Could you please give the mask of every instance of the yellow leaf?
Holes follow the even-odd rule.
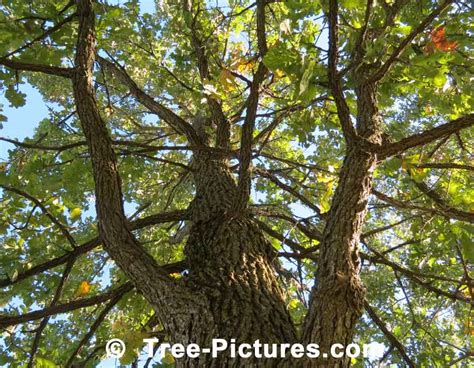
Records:
[[[50,360],[47,359],[42,357],[37,357],[35,366],[38,368],[53,368],[58,367],[55,363]]]
[[[471,297],[471,292],[474,293],[474,288],[470,289],[467,285],[463,285],[460,289],[460,290],[462,293],[463,294],[467,297]]]
[[[230,92],[236,89],[235,77],[234,76],[228,69],[222,69],[219,78],[220,83],[225,91]]]
[[[233,64],[237,70],[238,72],[243,73],[251,72],[255,64],[255,60],[249,60],[242,58],[241,58],[237,60]]]
[[[79,208],[75,208],[71,210],[70,215],[71,220],[73,220],[73,221],[79,217],[81,216],[82,212],[83,211]]]
[[[278,78],[282,78],[285,74],[282,70],[278,69],[276,69],[275,72],[275,76]]]
[[[297,308],[298,304],[299,304],[299,300],[295,298],[293,299],[291,299],[288,306],[290,308],[288,309],[293,309]]]
[[[85,281],[82,281],[78,287],[74,295],[77,297],[83,296],[88,294],[90,291],[91,286],[90,286],[89,282]]]
[[[318,172],[316,174],[316,178],[317,182],[324,183],[326,183],[324,184],[330,183],[334,181],[334,177],[333,176],[325,175],[324,173]]]

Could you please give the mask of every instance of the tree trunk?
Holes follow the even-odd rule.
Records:
[[[185,250],[190,269],[186,282],[187,286],[207,296],[215,325],[214,338],[235,339],[236,343],[252,343],[257,340],[263,343],[291,343],[296,341],[295,330],[286,308],[282,291],[279,285],[273,265],[276,255],[272,247],[248,213],[244,211],[235,212],[232,210],[237,192],[237,187],[224,159],[205,153],[195,154],[192,165],[196,188],[196,196],[190,207],[192,223],[190,234]],[[279,364],[279,359],[264,360],[252,358],[248,359],[230,359],[229,354],[223,354],[216,359],[205,357],[198,364],[207,367],[235,367],[248,366],[273,367]],[[189,331],[189,339],[204,346],[210,342],[200,339],[200,331]],[[189,360],[178,363],[183,367],[194,366],[194,362]]]

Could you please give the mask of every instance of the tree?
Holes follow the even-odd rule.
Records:
[[[156,336],[174,342],[209,346],[212,337],[235,338],[238,342],[317,343],[324,352],[333,344],[382,342],[387,350],[381,360],[405,366],[465,366],[472,353],[473,251],[471,240],[473,218],[469,138],[474,124],[472,78],[472,6],[466,1],[347,0],[311,1],[158,1],[152,13],[140,12],[138,0],[113,3],[92,0],[27,2],[11,0],[1,4],[1,87],[11,106],[20,107],[26,102],[20,86],[26,82],[39,90],[50,109],[50,117],[39,122],[33,137],[20,142],[3,136],[0,140],[13,146],[0,172],[2,195],[2,309],[0,323],[5,332],[0,362],[9,366],[95,366],[103,355],[105,342],[112,337],[124,338],[129,348],[121,363],[134,364],[144,336]],[[235,359],[224,353],[215,360],[208,356],[175,361],[177,367],[269,366],[349,367],[351,359],[277,360]],[[371,366],[360,358],[351,361],[355,366]]]

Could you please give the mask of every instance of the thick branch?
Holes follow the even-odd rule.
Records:
[[[416,165],[417,168],[425,168],[446,169],[456,169],[463,170],[474,171],[474,166],[466,165],[467,164],[447,163],[436,163],[432,162],[434,163],[425,163]]]
[[[78,0],[78,11],[80,19],[75,61],[77,72],[73,79],[73,92],[79,118],[87,141],[92,163],[95,188],[97,214],[99,221],[99,232],[106,251],[153,307],[162,319],[166,329],[172,332],[174,338],[179,339],[187,337],[186,328],[191,328],[196,323],[212,324],[209,313],[208,301],[178,281],[168,276],[167,272],[157,264],[156,260],[140,245],[128,227],[124,211],[121,181],[116,157],[106,125],[98,110],[93,83],[93,65],[95,61],[95,17],[92,0]],[[180,126],[187,130],[190,139],[195,139],[196,132],[187,123]],[[154,106],[156,102],[137,88],[135,92],[142,96]],[[158,105],[161,112],[167,112]],[[173,112],[172,117],[177,118]]]
[[[46,74],[67,78],[71,78],[75,70],[71,68],[66,68],[47,65],[42,64],[26,63],[12,60],[8,59],[3,59],[5,60],[0,60],[0,64],[17,71],[23,71],[40,72]]]
[[[474,125],[474,114],[469,114],[429,130],[411,136],[403,139],[397,142],[380,147],[379,158],[386,158],[400,153],[414,147],[421,146],[450,135],[463,129],[470,127]]]

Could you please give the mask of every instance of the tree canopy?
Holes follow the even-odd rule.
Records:
[[[25,103],[24,85],[32,85],[41,95],[50,115],[37,123],[33,135],[22,142],[0,134],[0,141],[11,149],[0,165],[0,307],[0,363],[10,367],[95,366],[105,358],[104,344],[113,336],[125,340],[128,349],[121,364],[135,364],[144,337],[177,338],[177,316],[188,297],[194,299],[190,314],[208,309],[214,295],[203,279],[217,277],[219,259],[243,256],[235,246],[201,250],[196,244],[208,244],[222,232],[241,234],[236,242],[256,242],[257,255],[269,241],[267,265],[276,276],[261,283],[277,283],[293,327],[287,338],[302,341],[324,340],[317,331],[326,331],[321,315],[334,299],[343,304],[351,326],[327,339],[334,341],[344,336],[358,343],[383,343],[384,355],[370,361],[359,358],[347,363],[357,367],[375,367],[380,361],[403,367],[467,366],[474,353],[474,286],[472,126],[474,122],[473,6],[469,1],[439,0],[256,0],[159,0],[150,11],[141,11],[139,0],[0,1],[0,90],[9,106],[21,108]],[[345,291],[333,296],[327,289],[339,281]],[[22,125],[9,119],[0,107],[0,124]],[[180,365],[168,357],[156,366]],[[252,232],[261,232],[265,240],[251,237]]]

